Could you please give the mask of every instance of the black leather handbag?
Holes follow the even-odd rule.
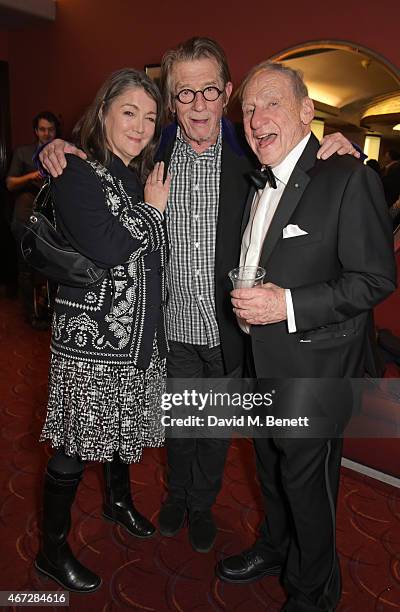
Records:
[[[42,187],[34,202],[32,213],[28,221],[25,225],[25,231],[21,241],[21,249],[25,261],[45,277],[58,283],[73,287],[87,287],[100,281],[108,274],[108,269],[101,268],[88,258],[74,249],[60,232],[56,229],[51,194],[51,182],[49,178]]]

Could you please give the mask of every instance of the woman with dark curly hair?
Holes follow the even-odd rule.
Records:
[[[170,179],[163,180],[164,169],[162,163],[152,168],[153,155],[160,138],[162,103],[158,88],[144,73],[131,69],[123,69],[111,75],[102,86],[75,131],[76,141],[85,154],[85,160],[70,154],[64,173],[52,182],[57,225],[73,247],[109,271],[104,279],[88,288],[77,288],[60,285],[55,304],[52,333],[48,409],[41,440],[49,440],[55,451],[47,466],[44,489],[43,534],[40,551],[35,561],[36,568],[71,591],[88,592],[98,589],[102,580],[76,559],[67,542],[70,525],[70,511],[86,461],[102,462],[104,467],[105,489],[104,517],[121,525],[136,537],[147,538],[153,535],[155,528],[133,505],[130,491],[129,464],[140,460],[143,448],[162,446],[164,438],[161,422],[161,395],[164,387],[167,344],[164,326],[165,283],[164,272],[167,250],[164,216]]]

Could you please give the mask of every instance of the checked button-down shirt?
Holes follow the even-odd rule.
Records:
[[[167,309],[167,331],[169,340],[213,347],[220,343],[215,307],[214,267],[215,263],[215,248],[220,184],[222,141],[221,129],[216,143],[199,155],[183,138],[179,126],[169,168],[172,174],[172,180],[166,215],[167,227],[170,245],[170,253],[167,275],[169,294]]]

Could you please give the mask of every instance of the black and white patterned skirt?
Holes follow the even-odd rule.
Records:
[[[82,460],[103,462],[112,460],[114,452],[118,452],[121,460],[127,463],[137,462],[141,459],[143,447],[158,447],[164,445],[164,432],[161,422],[161,396],[165,389],[166,368],[164,359],[160,359],[155,348],[149,367],[145,370],[141,370],[132,365],[117,366],[113,365],[87,363],[52,354],[49,378],[49,396],[47,414],[40,441],[49,440],[52,446],[56,448],[62,447],[67,455],[78,455]]]

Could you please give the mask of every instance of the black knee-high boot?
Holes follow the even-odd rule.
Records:
[[[41,547],[34,564],[38,570],[56,581],[67,590],[84,593],[97,590],[102,582],[100,578],[90,570],[82,565],[74,556],[68,544],[67,539],[70,530],[71,518],[70,512],[82,474],[59,474],[48,469],[45,476],[43,508],[43,533]]]
[[[155,528],[150,521],[138,512],[133,504],[131,494],[129,472],[129,466],[121,461],[117,455],[114,455],[114,461],[102,464],[104,468],[105,490],[105,502],[103,508],[103,516],[107,519],[122,525],[131,534],[140,538],[149,538],[154,534]]]

